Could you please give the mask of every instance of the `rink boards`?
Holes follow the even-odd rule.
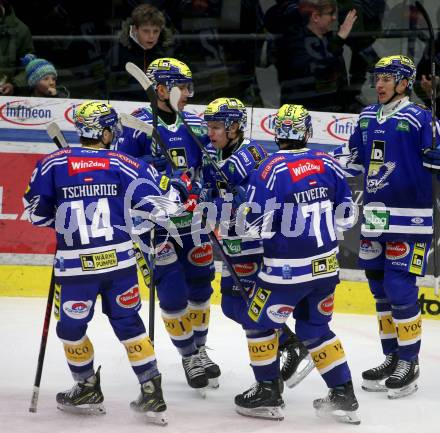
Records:
[[[15,297],[45,297],[47,296],[51,272],[51,266],[34,266],[0,265],[0,296]],[[366,282],[358,281],[350,281],[344,280],[337,286],[335,298],[335,311],[339,313],[360,314],[375,314],[375,307],[372,296]],[[425,319],[440,319],[440,298],[434,296],[432,288],[421,287],[419,299],[421,305],[422,317]],[[220,273],[216,271],[216,277],[213,283],[214,292],[211,299],[213,304],[219,304],[221,299],[219,287]],[[141,289],[141,294],[143,299],[148,299],[149,294],[148,289],[145,285],[139,273],[139,278]]]

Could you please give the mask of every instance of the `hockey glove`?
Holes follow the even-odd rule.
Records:
[[[199,201],[200,203],[205,202],[212,202],[213,200],[213,189],[211,188],[202,188],[199,195]]]
[[[141,159],[148,163],[152,165],[160,172],[164,172],[166,169],[168,161],[167,160],[163,155],[155,156],[155,157],[151,155],[144,155],[144,156],[139,159]]]
[[[423,151],[423,166],[433,172],[440,174],[440,147],[438,147],[434,149],[428,148]]]
[[[242,203],[246,202],[246,189],[241,186],[236,186],[234,189],[234,194],[232,203],[234,209],[238,209]]]

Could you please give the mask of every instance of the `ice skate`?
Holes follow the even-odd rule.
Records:
[[[419,376],[419,368],[418,359],[411,361],[399,360],[396,368],[390,377],[385,381],[385,385],[388,391],[388,399],[398,399],[415,393],[418,389],[417,380]]]
[[[251,388],[235,397],[236,411],[240,414],[246,416],[271,420],[284,420],[284,415],[282,409],[284,406],[284,402],[281,395],[281,388],[282,382],[279,378],[275,380],[269,381],[256,382]]]
[[[387,392],[387,388],[384,383],[387,378],[392,374],[396,368],[398,361],[398,357],[397,353],[392,353],[387,355],[383,363],[378,366],[365,371],[362,374],[363,381],[361,386],[363,390],[371,392]]]
[[[341,423],[360,424],[360,420],[356,411],[358,409],[359,405],[354,394],[353,386],[351,380],[345,384],[334,388],[330,388],[328,395],[324,398],[314,400],[313,406],[316,410],[318,417],[330,417]]]
[[[314,363],[307,349],[298,339],[295,335],[291,335],[279,348],[280,361],[281,367],[281,377],[289,388],[293,388],[305,378],[314,368]]]
[[[163,397],[161,386],[161,374],[140,385],[141,387],[141,392],[137,400],[131,402],[130,406],[135,412],[144,416],[147,422],[162,425],[167,425],[167,420],[165,414],[167,407]]]
[[[182,357],[182,363],[185,373],[186,378],[189,386],[197,390],[204,399],[206,396],[206,387],[208,386],[209,382],[208,378],[202,364],[202,361],[197,353],[192,355]]]
[[[105,408],[103,405],[104,397],[101,390],[100,383],[100,367],[98,367],[96,373],[85,381],[78,382],[68,391],[58,393],[56,397],[57,404],[57,408],[63,411],[78,414],[88,414],[92,415],[105,414]]]
[[[199,357],[201,361],[207,377],[209,382],[209,387],[214,388],[218,388],[219,384],[218,379],[221,373],[219,366],[210,359],[206,351],[206,346],[199,346]]]

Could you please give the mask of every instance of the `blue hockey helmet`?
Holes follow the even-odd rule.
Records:
[[[104,130],[107,129],[114,133],[115,137],[120,132],[121,128],[118,115],[113,107],[109,104],[98,101],[87,101],[76,107],[75,106],[73,115],[75,127],[80,137],[95,139],[99,140],[102,136]]]
[[[160,58],[153,61],[148,67],[146,73],[147,77],[157,86],[159,84],[164,84],[170,92],[173,87],[184,84],[188,85],[189,98],[194,95],[194,88],[192,78],[192,73],[188,66],[182,61],[172,58]]]
[[[376,64],[374,68],[374,75],[375,77],[380,74],[387,74],[392,75],[395,79],[396,84],[400,82],[404,78],[408,80],[408,84],[407,89],[410,91],[413,87],[416,75],[416,68],[414,63],[412,59],[406,56],[400,55],[394,55],[381,58]]]
[[[219,98],[209,103],[204,112],[204,119],[206,122],[211,121],[219,121],[224,123],[226,130],[229,130],[232,123],[237,122],[239,131],[244,131],[247,125],[247,115],[246,108],[240,100],[236,98],[224,98]]]
[[[306,141],[313,135],[312,122],[311,117],[306,108],[302,105],[284,104],[278,111],[276,115],[274,129],[276,139]]]

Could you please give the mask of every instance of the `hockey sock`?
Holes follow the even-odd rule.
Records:
[[[194,334],[188,308],[182,310],[173,312],[168,312],[162,309],[161,310],[161,314],[167,331],[170,337],[172,342],[182,356],[187,356],[197,352],[197,348],[194,341]]]
[[[194,333],[194,338],[197,348],[206,344],[209,323],[210,315],[210,299],[202,303],[198,303],[193,301],[189,301],[188,304],[189,315]]]
[[[94,374],[93,366],[94,352],[93,346],[86,334],[80,340],[74,341],[70,341],[63,339],[62,340],[67,361],[73,377],[75,381],[83,381]]]
[[[376,299],[376,307],[379,329],[379,333],[381,341],[383,352],[386,355],[392,353],[396,351],[398,346],[397,339],[396,326],[393,320],[391,309],[391,305],[387,299]]]
[[[422,328],[422,322],[419,303],[417,303],[412,305],[392,306],[392,312],[395,325],[396,323],[399,359],[407,361],[411,361],[417,358],[420,349]]]
[[[310,353],[316,367],[329,388],[345,383],[351,380],[351,374],[346,359],[344,350],[339,339],[334,333],[331,332],[324,337],[313,341],[304,342]]]
[[[144,333],[129,339],[121,340],[121,342],[125,347],[131,365],[140,383],[147,381],[158,374],[156,359],[153,347],[151,341],[147,335]]]
[[[251,366],[254,372],[255,377],[257,381],[273,380],[280,376],[279,368],[278,345],[278,333],[272,330],[266,331],[247,330],[246,332]]]

